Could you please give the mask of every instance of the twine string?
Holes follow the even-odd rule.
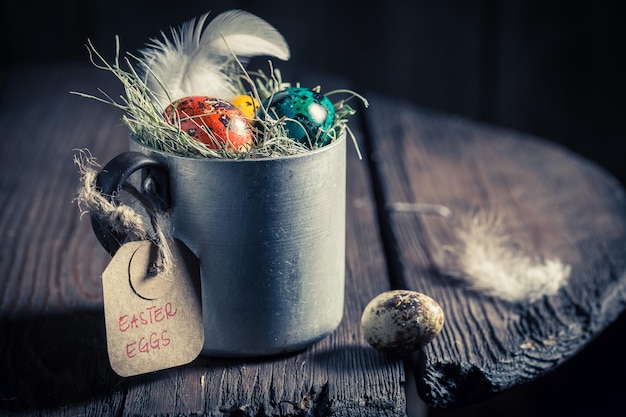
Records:
[[[171,269],[173,262],[173,256],[170,247],[167,243],[169,236],[167,232],[169,220],[166,212],[156,211],[144,202],[144,207],[150,218],[150,227],[146,223],[142,215],[131,206],[124,204],[114,204],[111,199],[101,193],[96,184],[96,180],[100,166],[89,150],[80,148],[74,156],[74,163],[78,168],[80,175],[80,183],[76,200],[82,216],[87,213],[95,214],[104,219],[113,231],[126,236],[128,241],[149,240],[159,249],[160,265],[158,269],[163,272],[158,275],[164,278]],[[122,187],[141,202],[145,200],[133,187]]]

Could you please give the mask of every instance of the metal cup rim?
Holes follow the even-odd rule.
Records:
[[[183,160],[204,161],[209,161],[212,163],[256,163],[278,160],[287,160],[304,158],[308,158],[318,154],[328,152],[340,145],[346,140],[346,133],[344,130],[337,139],[329,144],[317,149],[291,155],[276,155],[253,158],[220,158],[198,157],[186,156],[173,153],[154,148],[139,141],[135,135],[131,134],[130,139],[132,142],[141,147],[169,158],[174,158]]]

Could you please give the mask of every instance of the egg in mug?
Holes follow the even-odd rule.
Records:
[[[204,96],[188,96],[172,102],[164,111],[164,115],[167,121],[174,125],[179,125],[181,129],[194,139],[205,144],[210,149],[218,150],[223,147],[232,152],[251,149],[254,139],[251,125],[242,111],[229,102],[216,98]]]
[[[301,143],[309,145],[313,148],[317,148],[327,145],[333,137],[329,133],[335,121],[335,112],[334,105],[327,96],[308,88],[298,87],[292,87],[279,92],[265,102],[264,106],[271,117],[284,118],[285,128],[289,137]]]
[[[231,100],[232,104],[240,110],[248,119],[252,119],[255,117],[256,113],[260,106],[258,100],[253,97],[249,95],[243,94],[245,95],[239,95],[235,97]]]

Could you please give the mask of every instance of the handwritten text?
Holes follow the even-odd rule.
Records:
[[[118,320],[118,328],[121,332],[125,332],[129,330],[138,328],[142,326],[147,326],[155,323],[159,323],[176,315],[177,309],[169,302],[168,302],[162,306],[151,306],[135,314],[125,314],[120,316]]]

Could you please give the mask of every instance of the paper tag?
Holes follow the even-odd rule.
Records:
[[[198,280],[198,276],[192,276],[190,271],[197,271],[189,267],[190,257],[185,257],[181,251],[188,250],[169,240],[173,257],[173,265],[168,272],[159,271],[158,251],[155,245],[148,241],[137,241],[124,244],[116,253],[102,275],[105,321],[108,353],[111,367],[118,375],[126,377],[187,364],[200,354],[204,341],[204,332],[200,299],[193,280]]]

